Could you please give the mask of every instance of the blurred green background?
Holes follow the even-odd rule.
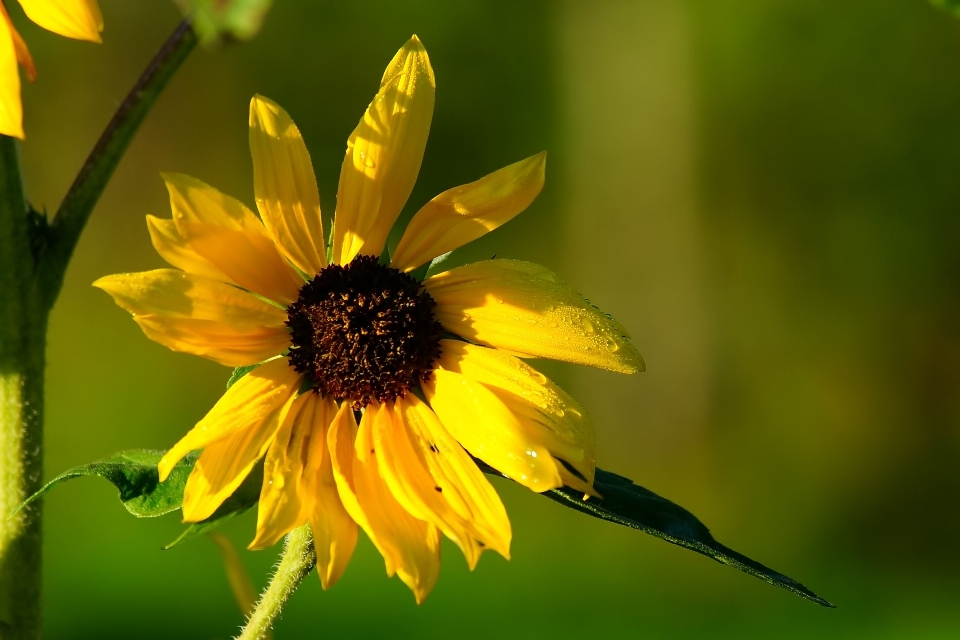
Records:
[[[960,23],[921,0],[508,1],[411,0],[407,2],[277,2],[260,36],[250,44],[194,53],[156,106],[117,172],[83,237],[53,316],[49,344],[46,476],[124,448],[168,448],[217,400],[229,372],[220,366],[156,346],[90,282],[103,275],[162,266],[149,244],[144,214],[169,215],[159,171],[187,172],[253,204],[246,121],[249,97],[259,92],[281,103],[297,121],[313,157],[325,214],[331,214],[346,139],[376,89],[385,63],[413,32],[429,49],[438,82],[436,112],[421,174],[406,215],[437,193],[544,149],[549,151],[547,187],[527,213],[456,256],[462,262],[496,255],[544,262],[630,329],[649,371],[633,378],[549,363],[542,366],[592,412],[599,431],[599,463],[679,502],[703,519],[721,541],[807,584],[840,607],[830,611],[658,540],[574,513],[506,482],[497,482],[514,524],[513,561],[487,555],[473,574],[450,543],[437,589],[420,608],[400,581],[385,579],[382,560],[364,538],[343,580],[325,594],[314,576],[297,592],[276,628],[276,637],[569,638],[600,636],[667,638],[960,638],[960,234]],[[48,638],[228,638],[241,622],[213,542],[200,538],[168,552],[159,549],[181,529],[176,515],[138,522],[126,514],[107,483],[81,479],[52,492],[46,502],[46,614]],[[58,38],[12,12],[35,57],[41,79],[26,89],[25,174],[32,202],[53,211],[109,117],[179,16],[169,1],[101,0],[106,26],[102,47]],[[276,557],[276,550],[241,553],[259,587]],[[224,528],[241,548],[253,537],[253,513]]]

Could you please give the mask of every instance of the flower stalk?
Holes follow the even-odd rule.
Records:
[[[267,638],[274,621],[280,613],[286,602],[302,581],[313,570],[317,560],[309,525],[303,525],[287,535],[282,556],[276,571],[249,618],[237,640],[261,640]]]
[[[19,163],[17,142],[12,138],[0,135],[0,636],[5,640],[33,640],[41,636],[42,517],[41,500],[10,517],[17,505],[40,488],[43,475],[43,394],[46,336],[49,314],[60,290],[70,258],[86,223],[128,145],[161,92],[197,42],[189,23],[183,20],[156,55],[111,120],[72,185],[52,224],[26,203]]]

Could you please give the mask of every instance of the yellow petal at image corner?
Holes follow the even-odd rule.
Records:
[[[353,553],[358,539],[358,526],[342,504],[333,473],[331,457],[327,447],[327,434],[338,410],[336,403],[330,398],[310,392],[298,418],[309,424],[310,433],[306,459],[298,490],[305,516],[310,523],[317,557],[317,568],[322,587],[327,590],[340,579]]]
[[[475,567],[483,548],[491,548],[509,560],[509,548],[512,535],[508,517],[498,495],[471,458],[446,430],[428,405],[411,393],[393,403],[383,405],[373,423],[375,444],[381,475],[400,504],[417,518],[433,523],[462,549],[471,570]]]
[[[543,152],[494,172],[475,182],[451,189],[435,197],[418,211],[408,225],[392,257],[392,266],[402,271],[409,272],[437,257],[471,242],[507,222],[527,208],[539,194],[544,184],[546,153]]]
[[[424,286],[437,303],[435,314],[446,330],[474,342],[499,349],[520,357],[546,358],[587,365],[622,373],[634,373],[645,370],[643,359],[631,342],[624,327],[580,296],[548,269],[533,263],[515,260],[498,259],[473,263],[435,275],[424,281]]]
[[[435,584],[439,571],[439,532],[435,526],[414,517],[397,502],[379,474],[375,449],[370,426],[378,408],[375,402],[366,407],[361,424],[358,429],[349,403],[343,403],[333,423],[328,438],[334,474],[344,507],[365,532],[383,556],[388,577],[396,573],[413,592],[418,604],[422,603]]]
[[[27,16],[38,25],[61,36],[101,43],[100,34],[103,30],[103,18],[96,0],[18,0]]]
[[[490,389],[462,374],[444,369],[441,364],[422,386],[428,402],[444,427],[469,453],[485,462],[511,479],[537,492],[543,492],[563,485],[559,464],[545,447],[530,438],[520,420]]]
[[[32,57],[26,44],[21,35],[14,26],[5,7],[0,2],[0,11],[2,11],[4,21],[8,26],[13,41],[17,62],[23,67],[27,77],[30,82],[35,82],[37,75],[36,69]]]
[[[200,449],[245,431],[258,428],[277,410],[284,406],[299,388],[301,377],[288,363],[286,358],[279,358],[259,366],[241,378],[227,390],[205,417],[167,452],[158,465],[160,480],[165,481],[176,463],[192,450]]]
[[[297,299],[303,280],[284,258],[257,216],[239,201],[196,179],[182,174],[164,173],[162,176],[169,192],[173,219],[177,232],[188,249],[212,265],[226,276],[228,281],[285,305]]]
[[[384,72],[380,89],[348,140],[347,151],[341,168],[334,225],[332,257],[336,264],[346,264],[358,254],[380,255],[390,230],[413,189],[420,168],[432,118],[436,83],[426,50],[418,38],[414,35],[397,53]]]
[[[0,134],[24,139],[22,121],[21,87],[16,46],[15,31],[5,9],[0,4],[0,9],[3,13],[3,20],[0,20]]]
[[[584,478],[578,478],[561,465],[557,465],[565,484],[585,493],[597,494],[592,488],[595,470],[596,442],[595,428],[582,406],[572,397],[531,366],[515,357],[497,350],[453,340],[442,340],[440,365],[444,370],[459,373],[481,384],[496,395],[519,422],[529,440],[548,450],[551,455],[566,462]]]
[[[222,270],[192,249],[189,243],[177,230],[176,225],[172,219],[162,219],[152,215],[146,215],[146,221],[152,244],[159,255],[169,264],[186,272],[229,283],[230,279]]]
[[[275,409],[264,419],[223,439],[205,446],[188,478],[184,491],[182,510],[183,522],[199,522],[209,517],[236,490],[268,448],[279,429],[292,402],[292,396],[284,403]]]
[[[278,104],[258,94],[250,101],[249,142],[253,161],[255,198],[265,227],[285,256],[302,271],[310,276],[319,272],[326,264],[319,195],[311,159],[300,133],[290,116]]]
[[[285,328],[286,314],[280,309],[230,285],[173,269],[160,269],[155,271],[107,276],[96,281],[93,285],[108,293],[120,307],[130,312],[149,338],[173,350],[199,355],[229,366],[241,366],[258,362],[280,353],[289,346],[289,335]]]

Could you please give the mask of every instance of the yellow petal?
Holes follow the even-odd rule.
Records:
[[[328,589],[340,579],[352,555],[358,538],[358,527],[341,502],[333,472],[331,457],[327,449],[327,432],[337,412],[337,404],[330,398],[310,393],[299,418],[310,425],[309,445],[299,490],[305,513],[310,523],[317,557],[317,568],[323,589]]]
[[[461,374],[481,384],[494,393],[519,421],[527,438],[547,450],[556,458],[564,460],[584,478],[588,487],[594,478],[596,441],[594,426],[582,406],[569,395],[528,364],[512,356],[496,350],[459,341],[442,340],[440,365],[443,369]],[[580,483],[575,486],[580,490],[584,485]]]
[[[110,294],[118,305],[131,313],[148,337],[171,349],[202,356],[229,366],[239,366],[259,362],[282,352],[289,344],[289,335],[285,328],[286,315],[284,311],[232,286],[213,280],[171,269],[161,269],[147,272],[106,276],[93,284]]]
[[[230,282],[230,278],[212,263],[198,254],[190,246],[186,239],[179,233],[173,220],[162,219],[148,214],[146,220],[152,243],[155,249],[162,258],[171,265],[184,271],[223,282]]]
[[[415,517],[433,523],[462,549],[471,569],[475,567],[483,548],[492,548],[508,558],[511,530],[505,509],[496,493],[473,461],[442,425],[431,409],[415,395],[410,394],[404,398],[382,406],[372,423],[380,473],[398,502]]]
[[[519,418],[486,386],[464,375],[441,367],[434,370],[430,380],[423,383],[423,390],[431,406],[443,425],[466,450],[515,481],[537,492],[543,492],[563,485],[558,465],[546,447],[530,439]]]
[[[284,419],[292,399],[291,395],[287,402],[272,411],[265,419],[223,439],[205,446],[192,471],[185,486],[182,508],[184,522],[198,522],[207,518],[236,490],[268,448]]]
[[[263,481],[259,499],[256,535],[248,549],[262,549],[272,546],[290,531],[306,522],[301,496],[298,491],[302,476],[310,438],[312,425],[302,419],[301,409],[313,394],[309,392],[298,397],[293,401],[266,454]]]
[[[377,460],[370,424],[376,413],[376,402],[367,406],[360,428],[357,428],[350,403],[344,402],[335,418],[328,437],[334,475],[343,504],[352,517],[365,531],[384,558],[388,576],[396,573],[413,592],[418,603],[422,602],[435,584],[439,570],[439,535],[436,527],[412,516],[397,502],[379,474]]]
[[[258,429],[275,411],[283,406],[299,389],[301,378],[288,363],[287,358],[279,358],[258,367],[243,377],[230,387],[204,418],[167,452],[158,465],[160,480],[166,479],[176,463],[192,450],[201,449],[246,431]]]
[[[623,373],[635,373],[645,368],[642,358],[631,342],[624,327],[602,312],[576,293],[553,273],[540,265],[516,260],[489,260],[463,266],[429,278],[423,283],[437,304],[436,317],[448,331],[472,341],[499,349],[521,357],[549,358],[593,366]]]
[[[435,78],[425,49],[417,37],[413,36],[395,56],[385,71],[380,88],[357,127],[348,140],[348,148],[342,165],[338,190],[333,239],[333,260],[339,264],[346,264],[358,254],[379,255],[392,226],[410,195],[420,168],[432,117],[435,93]]]
[[[22,108],[20,92],[20,79],[13,27],[4,9],[4,20],[0,22],[0,134],[20,138],[24,138],[22,122]]]
[[[299,131],[289,115],[274,102],[261,96],[255,96],[250,103],[249,140],[253,160],[255,197],[264,225],[285,256],[304,273],[312,276],[326,265],[319,196],[315,176],[309,154]]]
[[[10,30],[13,41],[17,62],[23,67],[28,79],[32,82],[36,80],[37,74],[33,59],[25,42],[12,23],[7,12],[5,6],[0,5],[0,10],[2,10],[4,20]]]
[[[18,0],[29,18],[38,25],[53,32],[66,37],[97,42],[101,41],[100,34],[103,29],[103,19],[96,0]]]
[[[392,266],[406,272],[411,271],[436,257],[469,243],[507,222],[528,207],[543,188],[546,156],[544,152],[503,168],[475,182],[457,187],[440,194],[420,209],[410,222],[392,258]]]
[[[198,180],[181,174],[162,174],[170,195],[173,218],[177,231],[192,251],[213,265],[228,277],[229,281],[277,302],[288,304],[297,299],[303,280],[283,257],[255,214],[241,203]]]

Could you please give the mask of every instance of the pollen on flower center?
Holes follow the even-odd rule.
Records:
[[[429,376],[440,353],[440,339],[444,330],[432,313],[436,303],[416,279],[396,269],[379,264],[376,257],[360,255],[347,265],[329,265],[301,288],[298,300],[289,306],[287,324],[292,333],[289,359],[291,366],[308,378],[315,390],[341,400],[351,400],[356,410],[374,400],[385,402],[404,395],[421,380]]]

